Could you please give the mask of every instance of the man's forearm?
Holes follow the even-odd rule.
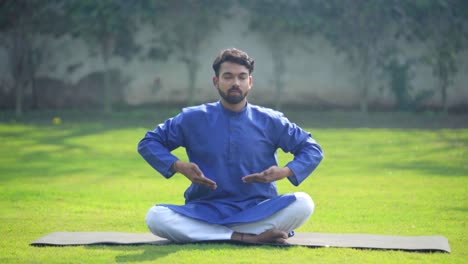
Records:
[[[139,142],[138,147],[138,151],[143,158],[156,170],[164,176],[164,177],[169,178],[175,173],[171,168],[174,163],[179,159],[172,154],[168,149],[156,140],[150,137],[146,136],[144,139]]]
[[[176,172],[180,172],[178,169],[178,168],[177,164],[181,162],[180,160],[177,160],[173,163],[172,164],[170,168],[173,172],[178,173]]]
[[[286,166],[282,168],[284,177],[281,178],[284,178],[290,177],[294,176],[294,172],[288,167]]]

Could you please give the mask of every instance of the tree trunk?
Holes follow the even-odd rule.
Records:
[[[360,109],[361,113],[368,113],[368,106],[369,88],[370,82],[369,77],[368,62],[364,61],[362,62],[364,65],[361,71],[360,86]]]
[[[34,110],[35,110],[39,109],[39,96],[36,85],[36,80],[35,76],[31,76],[30,85],[31,85],[32,101],[31,109]]]
[[[195,102],[195,92],[196,86],[197,62],[193,60],[187,60],[186,63],[188,74],[188,93],[186,103],[187,101],[187,105],[193,105]]]
[[[38,99],[38,93],[36,85],[36,74],[39,63],[40,63],[37,58],[38,57],[34,50],[32,36],[27,47],[28,51],[27,57],[28,65],[27,77],[30,84],[31,92],[31,109],[33,110],[38,109],[38,104],[39,106]]]
[[[360,104],[360,112],[364,113],[368,113],[368,96],[367,89],[368,91],[367,85],[363,83],[361,86],[363,88],[361,89]]]
[[[22,116],[23,112],[23,86],[15,81],[14,87],[15,91],[15,113],[16,117],[18,117]]]
[[[359,85],[360,83],[360,111],[363,113],[368,113],[369,90],[372,78],[371,77],[371,59],[372,57],[369,50],[365,50],[362,54],[360,64],[361,62],[359,81],[360,79]]]
[[[103,107],[104,113],[108,114],[112,113],[112,89],[110,85],[110,73],[109,64],[110,50],[111,46],[110,41],[107,37],[103,42],[102,45],[102,51],[103,73]]]
[[[282,107],[282,99],[284,87],[285,62],[284,59],[283,52],[285,52],[278,49],[274,52],[273,57],[274,77],[275,93],[275,97],[274,101],[275,109],[279,111]]]
[[[12,51],[10,55],[10,64],[12,72],[13,82],[14,82],[13,86],[15,93],[15,113],[16,117],[22,116],[23,112],[23,108],[24,86],[24,62],[25,64],[24,57],[26,52],[24,49],[25,41],[24,34],[24,30],[21,25],[15,30],[12,36],[12,40],[13,46],[11,47]]]
[[[437,57],[436,64],[432,67],[435,67],[435,74],[439,80],[441,96],[441,100],[442,112],[446,114],[447,113],[448,113],[447,90],[450,84],[451,76],[452,78],[449,68],[449,60],[446,53],[442,51],[441,51],[437,53]]]
[[[276,110],[280,111],[282,107],[283,99],[282,101],[284,86],[285,86],[284,77],[286,68],[285,61],[285,56],[287,48],[284,44],[280,45],[282,40],[277,39],[277,35],[275,35],[270,37],[270,46],[272,58],[273,70],[273,77],[275,93],[275,98],[273,99],[273,103]]]
[[[442,109],[443,113],[447,114],[448,113],[448,109],[447,94],[448,80],[445,79],[447,78],[442,78],[441,87],[441,91]]]

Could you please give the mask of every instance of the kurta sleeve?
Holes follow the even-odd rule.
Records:
[[[175,174],[171,169],[172,164],[179,159],[174,155],[170,152],[178,147],[179,147],[184,145],[182,124],[182,113],[177,116],[169,119],[152,131],[148,131],[143,139],[138,143],[138,151],[143,158],[156,170],[165,177],[169,178]]]
[[[295,175],[287,178],[293,185],[297,186],[309,176],[323,159],[323,152],[321,148],[312,137],[311,134],[303,130],[295,124],[290,122],[284,117],[279,119],[281,128],[277,131],[281,131],[278,142],[279,147],[285,152],[293,153],[294,159],[285,165],[288,166]]]

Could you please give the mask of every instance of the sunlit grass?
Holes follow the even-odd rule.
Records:
[[[403,235],[443,235],[448,238],[452,249],[452,254],[428,254],[393,251],[376,251],[332,248],[316,249],[303,248],[245,247],[230,245],[140,246],[47,247],[43,248],[32,247],[28,244],[42,235],[57,231],[101,231],[148,232],[143,220],[148,208],[158,202],[183,204],[182,194],[189,182],[179,174],[167,181],[141,159],[135,150],[138,141],[150,127],[128,126],[109,127],[98,123],[64,122],[60,125],[30,124],[0,124],[0,248],[0,262],[81,263],[135,262],[188,263],[346,263],[405,263],[418,262],[441,263],[462,263],[468,259],[468,243],[466,224],[468,209],[468,129],[309,129],[324,149],[325,159],[318,169],[298,188],[283,180],[278,185],[280,192],[307,191],[316,202],[316,211],[312,217],[298,232],[365,233]],[[285,164],[292,156],[279,153],[280,164]],[[183,148],[175,153],[185,159]]]

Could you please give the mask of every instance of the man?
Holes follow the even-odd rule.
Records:
[[[247,103],[247,96],[252,87],[254,62],[245,52],[237,49],[228,49],[221,52],[215,59],[213,65],[214,72],[213,83],[220,96],[220,101],[186,108],[178,115],[167,120],[153,131],[148,132],[138,145],[138,151],[149,164],[166,178],[170,178],[177,172],[188,178],[192,183],[185,193],[185,205],[159,204],[151,208],[146,217],[146,222],[151,232],[158,236],[177,242],[188,242],[204,240],[232,240],[250,243],[284,243],[290,234],[307,220],[313,212],[314,206],[312,199],[303,192],[281,195],[277,194],[275,181],[286,178],[297,187],[317,166],[323,157],[322,150],[310,134],[285,118],[280,112]],[[293,154],[295,158],[282,168],[277,166],[276,152],[278,148]],[[185,148],[190,162],[180,161],[171,151],[181,146]]]

